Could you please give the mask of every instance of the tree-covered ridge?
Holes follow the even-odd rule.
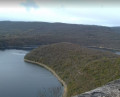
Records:
[[[15,22],[1,21],[0,24],[0,48],[3,47],[14,46],[39,45],[49,44],[53,43],[66,42],[70,42],[79,44],[83,46],[92,46],[103,47],[112,48],[116,48],[120,49],[120,44],[119,46],[120,40],[120,33],[117,33],[116,30],[117,28],[106,27],[102,26],[86,25],[69,24],[59,23],[54,23],[36,22]]]
[[[90,49],[83,47],[80,46],[76,44],[68,43],[58,43],[56,44],[40,46],[39,48],[35,49],[26,55],[25,58],[26,59],[45,64],[51,68],[66,82],[68,89],[68,97],[82,93],[90,90],[102,85],[106,84],[106,83],[116,79],[120,78],[120,56],[114,54],[109,52],[104,52],[96,50]]]

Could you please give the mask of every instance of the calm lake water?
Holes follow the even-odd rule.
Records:
[[[114,52],[118,55],[120,55],[120,52]]]
[[[28,54],[28,51],[20,50],[3,50],[5,51],[0,51],[0,97],[60,97],[61,93],[62,95],[63,88],[59,81],[57,79],[52,73],[45,69],[39,66],[32,64],[24,62],[24,57],[27,52]],[[56,94],[57,92],[57,96]],[[42,96],[43,95],[45,96]]]

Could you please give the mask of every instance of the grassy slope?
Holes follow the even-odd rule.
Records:
[[[86,48],[82,47],[79,46],[79,45],[68,43],[57,43],[59,44],[54,44],[50,45],[42,46],[32,51],[24,57],[27,59],[45,64],[51,68],[66,82],[68,89],[68,97],[88,91],[97,87],[103,85],[108,82],[115,79],[120,78],[120,57],[109,52],[103,52]]]

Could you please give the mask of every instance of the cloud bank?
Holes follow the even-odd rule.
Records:
[[[0,1],[0,4],[4,4],[0,6],[0,19],[1,21],[5,20],[18,21],[34,21],[53,22],[60,22],[64,23],[81,24],[99,25],[108,26],[120,26],[120,22],[119,24],[120,18],[120,13],[119,12],[120,8],[118,0],[117,1],[115,0],[114,2],[109,0],[109,3],[107,3],[107,0],[103,2],[99,0],[100,1],[96,0],[83,0],[61,0],[17,0],[19,1],[14,0],[14,2],[10,0],[8,1]]]

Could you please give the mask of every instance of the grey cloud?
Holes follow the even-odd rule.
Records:
[[[32,8],[36,8],[34,9],[39,8],[39,5],[33,0],[28,0],[25,2],[21,3],[21,5],[25,7],[28,11]]]
[[[51,6],[49,7],[54,6],[58,7],[58,5],[64,5],[74,7],[80,7],[78,6],[89,7],[87,6],[91,7],[96,6],[94,7],[102,6],[100,7],[108,6],[115,7],[119,7],[120,3],[120,0],[26,0],[26,2],[23,2],[21,5],[25,7],[29,8],[33,7],[31,8],[35,8],[39,7],[38,4],[37,5],[35,1],[39,2],[41,7],[43,4],[43,6],[47,5],[45,6]],[[17,2],[24,1],[22,0],[0,0],[0,6],[6,6],[4,5],[9,6],[14,6]]]

